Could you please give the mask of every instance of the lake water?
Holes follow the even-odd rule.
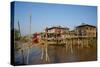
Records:
[[[96,48],[78,48],[77,46],[73,46],[73,50],[72,48],[73,53],[72,53],[70,48],[67,49],[67,51],[65,46],[57,46],[49,45],[48,48],[48,52],[49,60],[47,63],[45,60],[45,56],[44,54],[44,58],[42,61],[41,58],[42,51],[40,46],[35,46],[29,49],[29,52],[28,63],[27,62],[27,60],[28,50],[24,50],[23,53],[20,51],[15,52],[15,63],[18,65],[25,63],[23,64],[39,64],[54,63],[58,63],[73,62],[86,61],[90,61],[98,59],[97,58],[97,53]]]

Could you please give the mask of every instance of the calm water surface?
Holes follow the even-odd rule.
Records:
[[[28,51],[27,53],[28,50],[24,50],[23,53],[23,55],[21,51],[19,51],[15,52],[15,63],[21,65],[19,64],[24,64],[22,63],[27,64],[39,64],[52,63],[59,63],[70,62],[83,61],[87,61],[96,60],[97,56],[96,52],[96,48],[78,48],[77,46],[73,46],[73,52],[72,54],[70,48],[69,48],[66,50],[65,46],[55,46],[49,45],[48,48],[48,53],[50,61],[48,62],[46,62],[44,58],[44,60],[41,60],[41,55],[42,51],[40,46],[35,46],[29,49],[29,58],[28,63],[27,63],[27,59]]]

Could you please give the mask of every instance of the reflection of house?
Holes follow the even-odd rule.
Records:
[[[92,37],[96,37],[96,27],[91,25],[86,24],[82,24],[82,25],[76,27],[76,34],[80,36],[85,36]]]

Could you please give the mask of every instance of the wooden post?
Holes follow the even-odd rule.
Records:
[[[70,49],[71,53],[73,53],[73,49],[72,44],[73,46],[72,40],[72,36],[70,32]]]
[[[84,44],[83,44],[84,32],[83,29],[81,33],[82,33],[81,39],[82,37],[81,42],[82,40],[81,44],[82,43],[81,45],[82,49]]]
[[[21,47],[23,48],[21,48],[22,58],[23,64],[25,64],[24,52],[25,50],[24,45],[23,43]]]
[[[31,14],[30,16],[30,39],[31,37]]]
[[[29,62],[29,48],[27,48],[27,65]]]
[[[45,45],[46,57],[46,61],[49,61],[48,50],[48,29],[47,27],[45,31],[46,37],[46,41]]]
[[[43,60],[44,52],[44,43],[42,46],[42,51],[41,60]]]
[[[46,42],[46,49],[45,47],[46,51],[45,49],[46,53],[46,61],[49,61],[48,52],[48,46]]]
[[[66,46],[65,44],[66,50],[67,53],[67,48],[68,44],[66,39]]]
[[[70,44],[71,53],[73,53],[73,42],[72,44],[73,41],[71,37],[71,46]]]
[[[20,25],[18,20],[18,26],[20,37],[21,37]]]
[[[81,42],[81,46],[83,49],[83,38],[82,36]]]
[[[29,57],[30,47],[28,45],[27,52],[27,64],[29,64]],[[30,30],[29,28],[30,31],[29,43],[30,42],[29,44],[31,45],[31,14],[30,16]]]
[[[76,41],[77,39],[77,44],[79,50],[80,44],[80,40],[79,39],[80,37],[78,29],[76,29],[77,36]],[[79,53],[78,54],[79,56]]]
[[[78,39],[78,49],[79,47],[79,37],[77,37]]]
[[[88,41],[89,43],[89,38],[87,36],[87,46],[86,44],[87,48],[89,44]]]
[[[22,48],[21,52],[22,56],[22,61],[24,65],[24,53]]]
[[[66,42],[65,48],[66,46],[66,51],[67,53],[68,45],[68,34],[65,39],[65,44]]]

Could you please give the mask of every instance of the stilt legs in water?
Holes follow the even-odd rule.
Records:
[[[46,62],[47,62],[51,61],[49,60],[48,51],[48,45],[46,44],[44,45],[42,45],[42,49],[41,60],[44,60],[44,58]]]
[[[73,45],[72,40],[70,40],[66,42],[66,53],[68,49],[69,47],[70,52],[73,53]]]

